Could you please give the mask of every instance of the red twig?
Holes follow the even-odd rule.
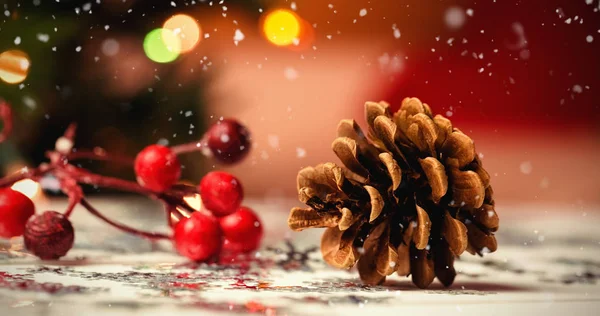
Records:
[[[101,148],[94,148],[94,150],[79,150],[69,153],[66,157],[67,160],[72,161],[88,159],[90,160],[107,161],[122,164],[129,165],[133,164],[133,159],[125,156],[113,154],[109,154]]]
[[[85,208],[93,215],[97,217],[112,226],[125,232],[133,234],[144,238],[151,239],[170,239],[171,237],[167,235],[161,233],[147,232],[131,228],[131,227],[121,224],[117,222],[113,221],[102,214],[89,203],[86,199],[81,199],[80,204]]]
[[[12,131],[13,124],[12,123],[12,111],[11,109],[5,101],[0,100],[0,121],[2,121],[3,125],[2,131],[1,129],[0,132],[0,144],[8,138]]]
[[[25,168],[15,173],[4,178],[0,178],[0,188],[10,186],[16,182],[24,179],[41,177],[45,174],[50,172],[55,169],[55,166],[45,164],[41,164],[38,168],[33,169]]]
[[[201,151],[206,146],[201,142],[194,142],[190,143],[178,145],[171,147],[171,149],[176,155],[187,153]]]
[[[110,177],[97,174],[70,164],[70,161],[85,159],[104,161],[130,165],[134,163],[132,158],[108,153],[99,147],[92,150],[82,150],[78,151],[72,149],[76,131],[76,124],[72,123],[58,141],[55,149],[46,153],[50,162],[33,169],[26,169],[1,179],[0,180],[0,188],[12,185],[16,182],[27,178],[36,179],[50,173],[56,177],[60,183],[61,189],[70,199],[64,214],[67,218],[73,211],[77,204],[80,204],[92,214],[112,226],[125,232],[149,239],[170,239],[169,235],[142,231],[114,221],[105,216],[92,206],[85,198],[80,184],[85,184],[116,189],[123,191],[135,193],[163,201],[169,224],[173,224],[171,219],[177,219],[188,216],[196,210],[186,203],[183,197],[198,193],[198,189],[194,186],[184,185],[176,185],[166,192],[154,192],[143,187],[136,183],[118,178]],[[4,125],[3,129],[0,133],[0,142],[6,139],[12,130],[12,112],[10,107],[7,103],[0,101],[0,119]],[[177,154],[193,152],[202,150],[204,146],[200,141],[172,147],[172,150]]]

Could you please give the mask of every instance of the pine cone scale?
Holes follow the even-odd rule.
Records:
[[[365,114],[369,129],[368,138],[354,120],[342,120],[338,125],[337,136],[331,147],[344,166],[328,163],[302,169],[298,176],[299,199],[311,208],[293,208],[287,223],[294,230],[316,227],[327,227],[322,239],[321,247],[324,260],[334,267],[347,268],[357,264],[361,280],[368,284],[380,284],[391,272],[406,276],[412,274],[413,283],[422,288],[427,287],[436,276],[446,287],[452,283],[456,275],[453,265],[455,257],[466,251],[479,254],[496,250],[497,244],[494,234],[498,229],[499,220],[494,208],[493,192],[489,176],[476,153],[473,141],[440,115],[433,116],[428,105],[415,98],[406,98],[397,113],[391,114],[387,102],[366,102]]]

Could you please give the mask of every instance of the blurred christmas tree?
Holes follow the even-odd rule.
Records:
[[[22,80],[0,82],[0,97],[12,105],[15,117],[14,132],[9,142],[0,145],[0,164],[8,173],[11,165],[37,164],[45,159],[44,153],[71,122],[78,122],[77,146],[81,148],[101,147],[109,151],[132,156],[149,143],[183,143],[198,139],[203,132],[206,84],[215,71],[207,72],[202,56],[197,53],[184,55],[169,63],[157,63],[151,60],[144,50],[144,37],[152,30],[160,27],[169,16],[196,12],[200,9],[214,7],[210,1],[143,1],[139,0],[49,1],[28,1],[8,1],[2,8],[0,52],[15,51],[25,55],[16,68],[23,66]],[[181,158],[188,175],[199,172],[198,156]],[[228,1],[227,5],[234,5],[248,11],[258,12],[255,1]],[[90,168],[102,168],[104,173],[123,173],[122,167],[99,165]],[[0,58],[0,73],[14,71],[14,64]]]

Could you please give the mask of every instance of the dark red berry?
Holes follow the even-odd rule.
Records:
[[[228,215],[236,211],[240,205],[243,198],[243,189],[239,180],[231,174],[220,171],[213,171],[205,175],[201,180],[199,188],[203,205],[215,215],[215,216],[220,217]]]
[[[216,255],[221,250],[222,237],[222,233],[216,218],[210,214],[199,211],[192,213],[191,217],[182,219],[175,227],[174,232],[174,237],[175,246],[180,254],[194,261],[204,261]]]
[[[44,260],[50,260],[57,259],[63,256],[72,248],[74,241],[74,230],[72,225],[68,219],[62,214],[54,211],[47,211],[41,214],[32,216],[27,222],[24,235],[24,242],[27,249],[35,255]]]
[[[248,153],[250,149],[250,133],[245,127],[235,120],[231,119],[223,119],[212,125],[205,134],[206,139],[205,140],[214,157],[219,161],[226,164],[233,164],[243,159]]]
[[[0,237],[9,238],[22,235],[24,231],[27,220],[35,213],[35,207],[32,201],[25,195],[9,188],[4,188],[0,190]]]
[[[167,190],[179,180],[181,173],[181,165],[176,155],[167,147],[159,145],[150,145],[138,153],[134,163],[134,167],[138,183],[142,186],[153,191],[160,192]]]
[[[255,212],[249,208],[245,207],[240,207],[236,212],[220,219],[220,223],[224,238],[223,248],[226,250],[236,252],[247,252],[258,249],[263,235],[263,229],[261,221]]]

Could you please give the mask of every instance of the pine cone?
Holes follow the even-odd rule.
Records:
[[[448,119],[440,115],[433,116],[428,105],[415,98],[405,98],[398,112],[391,116],[388,103],[366,102],[365,109],[369,130],[368,138],[354,120],[341,120],[332,148],[345,167],[327,163],[302,169],[296,178],[300,202],[307,204],[310,208],[293,208],[288,219],[289,228],[296,231],[314,227],[326,227],[321,243],[322,256],[327,263],[338,268],[349,268],[357,264],[360,277],[366,284],[381,284],[392,272],[404,276],[412,275],[412,282],[420,288],[428,287],[436,277],[446,286],[451,285],[456,275],[453,260],[466,250],[472,254],[496,251],[497,245],[494,233],[498,229],[499,219],[494,209],[493,193],[488,173],[484,170],[470,138],[453,126]]]

